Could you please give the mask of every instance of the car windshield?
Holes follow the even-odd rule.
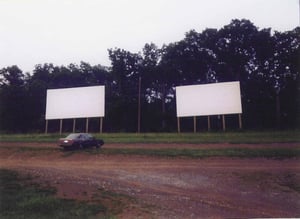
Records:
[[[80,135],[81,134],[77,134],[73,133],[74,134],[70,134],[65,138],[70,139],[75,139],[79,137]]]

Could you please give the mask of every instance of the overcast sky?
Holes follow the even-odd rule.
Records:
[[[251,20],[259,29],[271,27],[273,31],[287,31],[299,26],[299,0],[0,0],[0,68],[17,65],[24,71],[32,71],[35,64],[51,63],[58,65],[68,65],[72,63],[79,64],[81,60],[93,64],[110,65],[107,49],[116,47],[133,52],[140,52],[145,44],[152,42],[159,46],[183,39],[185,33],[192,29],[200,32],[207,28],[215,28],[219,29],[228,24],[235,18],[241,19],[245,18]]]

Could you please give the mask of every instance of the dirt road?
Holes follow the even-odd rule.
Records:
[[[80,153],[69,154],[58,150],[50,153],[46,151],[24,151],[0,146],[0,162],[1,168],[13,169],[39,176],[38,180],[56,187],[60,197],[90,200],[97,190],[111,191],[123,194],[133,199],[127,203],[126,209],[118,214],[118,218],[225,218],[276,217],[300,217],[300,212],[300,164],[297,158],[280,160],[256,158],[252,159],[224,158],[195,159],[185,158],[166,158],[150,156],[120,155],[108,155]],[[249,145],[249,147],[280,147],[280,143],[275,145]],[[134,145],[108,145],[104,147],[134,147]],[[36,144],[37,147],[46,147],[42,144]],[[185,145],[192,147],[201,147],[196,145]],[[176,147],[171,145],[166,145],[162,147]],[[290,146],[299,147],[295,144]],[[219,145],[220,149],[225,146]]]

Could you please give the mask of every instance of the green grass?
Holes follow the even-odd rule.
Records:
[[[133,133],[94,133],[95,137],[103,139],[107,143],[188,143],[192,144],[205,143],[279,143],[296,142],[300,142],[300,130],[290,130],[288,131],[247,131],[225,132],[180,133],[139,133],[141,134]],[[61,136],[58,134],[0,134],[0,141],[26,142],[56,142],[59,138],[68,134],[69,133],[65,133]]]
[[[260,132],[252,132],[214,132],[192,133],[151,133],[131,134],[127,133],[109,134],[96,134],[97,137],[102,138],[109,143],[188,143],[192,144],[203,143],[258,143],[291,142],[300,142],[300,131],[282,131],[266,132],[268,131]]]
[[[17,172],[0,168],[0,219],[16,219],[21,218],[40,219],[57,218],[55,219],[74,218],[96,218],[97,215],[103,215],[102,218],[106,218],[107,209],[102,205],[98,203],[96,204],[90,204],[73,200],[61,199],[54,197],[56,190],[50,187],[44,188],[37,184],[33,184],[29,178],[20,176]]]
[[[0,134],[0,140],[4,142],[4,141],[7,142],[53,142],[58,140],[61,136],[58,134],[41,134],[31,133],[29,134]]]

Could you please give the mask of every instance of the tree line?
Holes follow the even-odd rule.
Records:
[[[141,132],[172,131],[177,131],[175,95],[175,86],[224,82],[233,81],[240,81],[243,113],[243,126],[247,129],[288,128],[298,128],[300,123],[300,90],[299,85],[300,63],[300,27],[284,32],[273,32],[270,28],[260,29],[247,19],[235,19],[220,29],[206,29],[201,32],[190,30],[182,40],[165,45],[160,48],[152,43],[146,43],[141,52],[135,53],[119,48],[108,49],[108,53],[111,64],[110,68],[100,64],[93,66],[86,62],[64,66],[57,66],[51,63],[37,64],[32,72],[25,73],[16,65],[0,69],[0,132],[30,132],[34,131],[43,132],[45,122],[46,90],[51,89],[102,85],[106,86],[106,114],[104,119],[103,130],[107,132],[137,132],[137,121],[139,94],[141,113]],[[182,126],[184,130],[192,130],[192,122],[188,119],[184,119]],[[214,116],[212,120],[214,129],[219,130],[220,117]],[[234,116],[228,116],[228,125],[234,128],[235,120]],[[98,126],[96,120],[91,122],[92,129]],[[49,128],[55,130],[55,120]],[[71,130],[70,125],[67,121],[65,128]],[[199,129],[205,129],[205,125],[199,125]]]

